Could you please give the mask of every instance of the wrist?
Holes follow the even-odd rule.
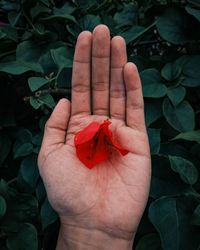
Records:
[[[119,250],[130,250],[132,249],[133,241],[133,236],[131,239],[119,238],[114,237],[106,233],[99,230],[94,229],[78,228],[70,225],[66,226],[61,225],[56,250],[108,250],[113,250],[111,249]]]

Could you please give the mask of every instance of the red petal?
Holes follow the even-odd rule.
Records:
[[[109,125],[112,123],[108,120],[105,120],[101,125],[97,122],[93,122],[90,124],[84,129],[76,134],[74,139],[76,148],[76,152],[78,157],[82,163],[84,163],[87,167],[91,169],[92,168],[97,164],[108,159],[110,154],[110,146],[112,146],[119,151],[122,155],[127,155],[128,151],[122,148],[117,141],[115,141],[112,137],[112,133],[109,129]]]
[[[103,124],[101,125],[105,134],[107,135],[108,139],[110,144],[120,152],[123,156],[127,154],[129,151],[122,148],[119,143],[115,140],[114,140],[112,136],[112,132],[110,131],[108,126],[112,123],[108,120],[105,120]]]
[[[105,145],[104,138],[102,138],[102,135],[99,135],[99,137],[83,144],[79,145],[76,146],[76,149],[77,155],[81,162],[85,164],[88,168],[92,168],[93,167],[97,164],[108,159],[109,155],[109,151]]]
[[[98,131],[100,127],[100,124],[97,122],[93,122],[90,124],[85,128],[81,131],[80,131],[76,134],[74,139],[75,145],[79,145],[89,141],[95,136]]]

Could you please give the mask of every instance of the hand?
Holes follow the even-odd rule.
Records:
[[[67,249],[63,246],[73,246],[72,249],[80,249],[75,247],[78,243],[84,249],[121,249],[130,248],[148,198],[151,168],[149,145],[144,119],[144,109],[141,84],[136,66],[132,63],[127,63],[126,48],[125,42],[122,37],[116,36],[110,41],[109,29],[104,25],[98,25],[92,33],[85,31],[79,35],[76,46],[73,65],[72,86],[72,99],[71,103],[66,99],[61,99],[55,108],[45,127],[45,131],[42,145],[38,160],[39,170],[45,185],[50,203],[60,216],[61,226],[59,240],[57,249]],[[77,158],[74,143],[74,135],[93,121],[103,122],[107,117],[112,123],[109,127],[123,148],[127,149],[129,153],[123,157],[117,151],[112,154],[108,160],[97,165],[91,170],[85,167]],[[103,244],[110,244],[108,248]]]

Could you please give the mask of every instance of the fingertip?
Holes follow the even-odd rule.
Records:
[[[82,40],[86,40],[91,38],[92,34],[90,31],[84,30],[86,31],[82,31],[79,35],[78,34],[77,41]]]
[[[118,35],[116,36],[114,36],[111,40],[112,44],[115,44],[117,46],[121,46],[119,45],[126,46],[126,43],[123,37]]]
[[[65,98],[63,98],[59,100],[52,113],[46,124],[46,127],[57,127],[61,129],[66,129],[69,117],[70,117],[70,101]]]
[[[100,24],[96,26],[93,31],[93,34],[99,33],[103,33],[101,32],[108,34],[110,34],[110,30],[109,30],[108,26],[107,26],[104,24]]]
[[[133,90],[137,89],[141,87],[141,83],[138,70],[136,65],[134,63],[130,62],[129,62],[125,64],[124,69],[124,78],[127,91],[128,90]]]
[[[125,74],[126,72],[128,75],[134,73],[138,73],[138,70],[136,65],[132,62],[127,62],[124,67]]]
[[[69,105],[70,103],[70,101],[66,98],[62,98],[58,101],[57,105],[63,105],[61,106],[65,105]]]

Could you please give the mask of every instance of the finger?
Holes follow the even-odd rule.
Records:
[[[62,98],[58,103],[54,109],[50,117],[46,123],[45,128],[42,146],[49,150],[52,146],[56,146],[59,144],[64,144],[65,142],[67,128],[70,115],[70,102],[66,99]]]
[[[128,126],[139,131],[144,131],[146,130],[145,126],[144,111],[144,103],[143,99],[141,82],[137,68],[134,64],[129,62],[125,65],[124,70],[124,78],[125,82],[127,99],[126,104],[126,122]]]
[[[90,112],[90,76],[91,58],[92,36],[92,34],[88,31],[84,31],[78,36],[74,57],[73,67],[72,80],[72,115],[74,115],[84,113],[89,114]]]
[[[124,83],[123,68],[127,60],[126,50],[126,46],[125,42],[123,38],[119,36],[117,36],[112,39],[111,44],[111,76],[110,97],[110,116],[113,118],[119,119],[120,120],[125,121],[125,88]]]
[[[93,114],[100,115],[108,115],[109,113],[109,83],[110,61],[110,33],[108,27],[104,25],[99,25],[94,29],[93,33],[93,37],[92,58],[92,87],[93,109]]]

